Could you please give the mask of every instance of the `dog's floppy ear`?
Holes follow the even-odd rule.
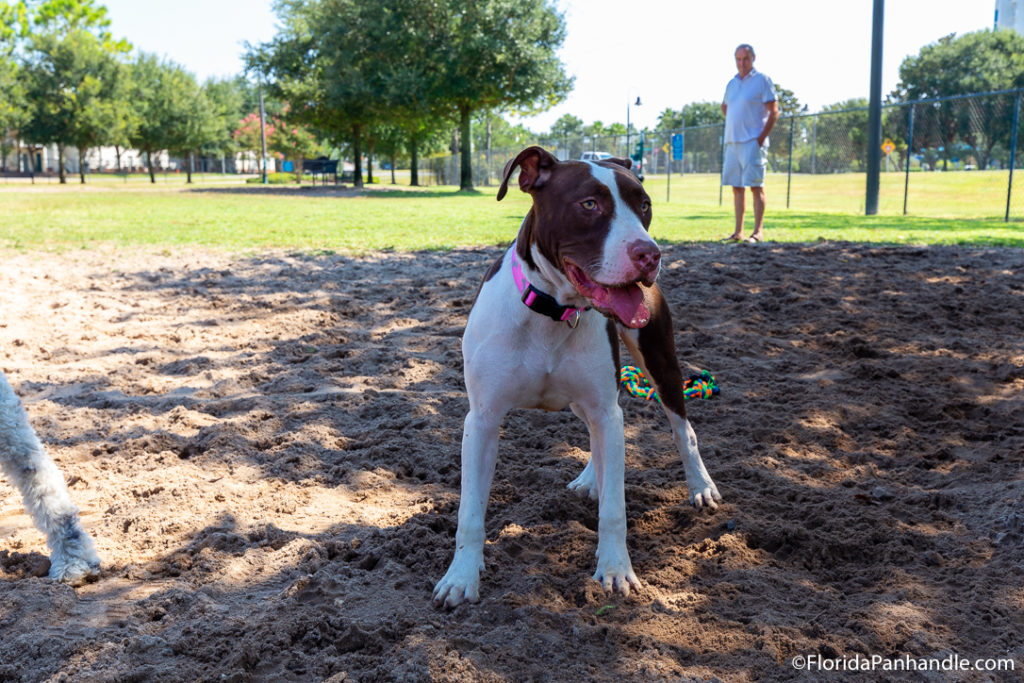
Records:
[[[525,192],[542,187],[550,175],[551,170],[558,162],[557,158],[546,150],[538,146],[532,146],[519,153],[516,158],[509,161],[504,168],[503,179],[497,194],[497,200],[501,200],[507,193],[509,179],[514,169],[518,166],[521,170],[518,179],[521,190]]]
[[[603,162],[607,162],[622,166],[627,169],[632,169],[632,160],[628,158],[622,158],[612,157],[601,160]]]

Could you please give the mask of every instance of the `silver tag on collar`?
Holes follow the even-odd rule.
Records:
[[[577,308],[572,315],[568,318],[566,320],[567,325],[571,328],[576,329],[579,323],[581,315],[581,311]]]

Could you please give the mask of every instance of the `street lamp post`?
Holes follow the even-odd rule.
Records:
[[[268,184],[267,171],[267,149],[265,123],[265,111],[262,87],[261,83],[259,93],[259,110],[260,124],[261,146],[261,184]]]
[[[626,149],[626,153],[627,159],[630,155],[630,106],[629,99],[627,96],[627,132]],[[641,98],[638,96],[633,106],[642,106]]]

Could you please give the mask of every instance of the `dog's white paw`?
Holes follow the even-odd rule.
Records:
[[[601,583],[604,590],[610,593],[618,592],[624,596],[628,596],[631,589],[641,589],[642,583],[635,574],[627,557],[624,562],[619,561],[602,562],[599,557],[597,570],[592,578]]]
[[[589,462],[579,476],[567,485],[567,488],[573,491],[582,497],[588,497],[593,500],[598,500],[598,492],[595,473],[591,462]]]
[[[436,585],[433,592],[433,601],[436,606],[444,606],[451,609],[465,601],[474,603],[479,601],[479,575],[483,568],[482,563],[466,561],[457,554],[445,575]]]
[[[713,481],[708,477],[701,479],[693,484],[688,483],[690,496],[690,502],[696,509],[706,508],[713,510],[717,509],[719,503],[724,501]]]
[[[49,578],[64,582],[72,586],[79,586],[98,576],[100,569],[100,561],[93,550],[83,548],[79,554],[66,552],[62,553],[53,553],[50,558],[51,563],[49,573]]]

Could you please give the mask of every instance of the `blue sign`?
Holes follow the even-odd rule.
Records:
[[[673,134],[671,138],[672,144],[672,159],[676,161],[683,159],[683,134]]]
[[[284,161],[282,165],[282,172],[294,172],[294,161]]]

